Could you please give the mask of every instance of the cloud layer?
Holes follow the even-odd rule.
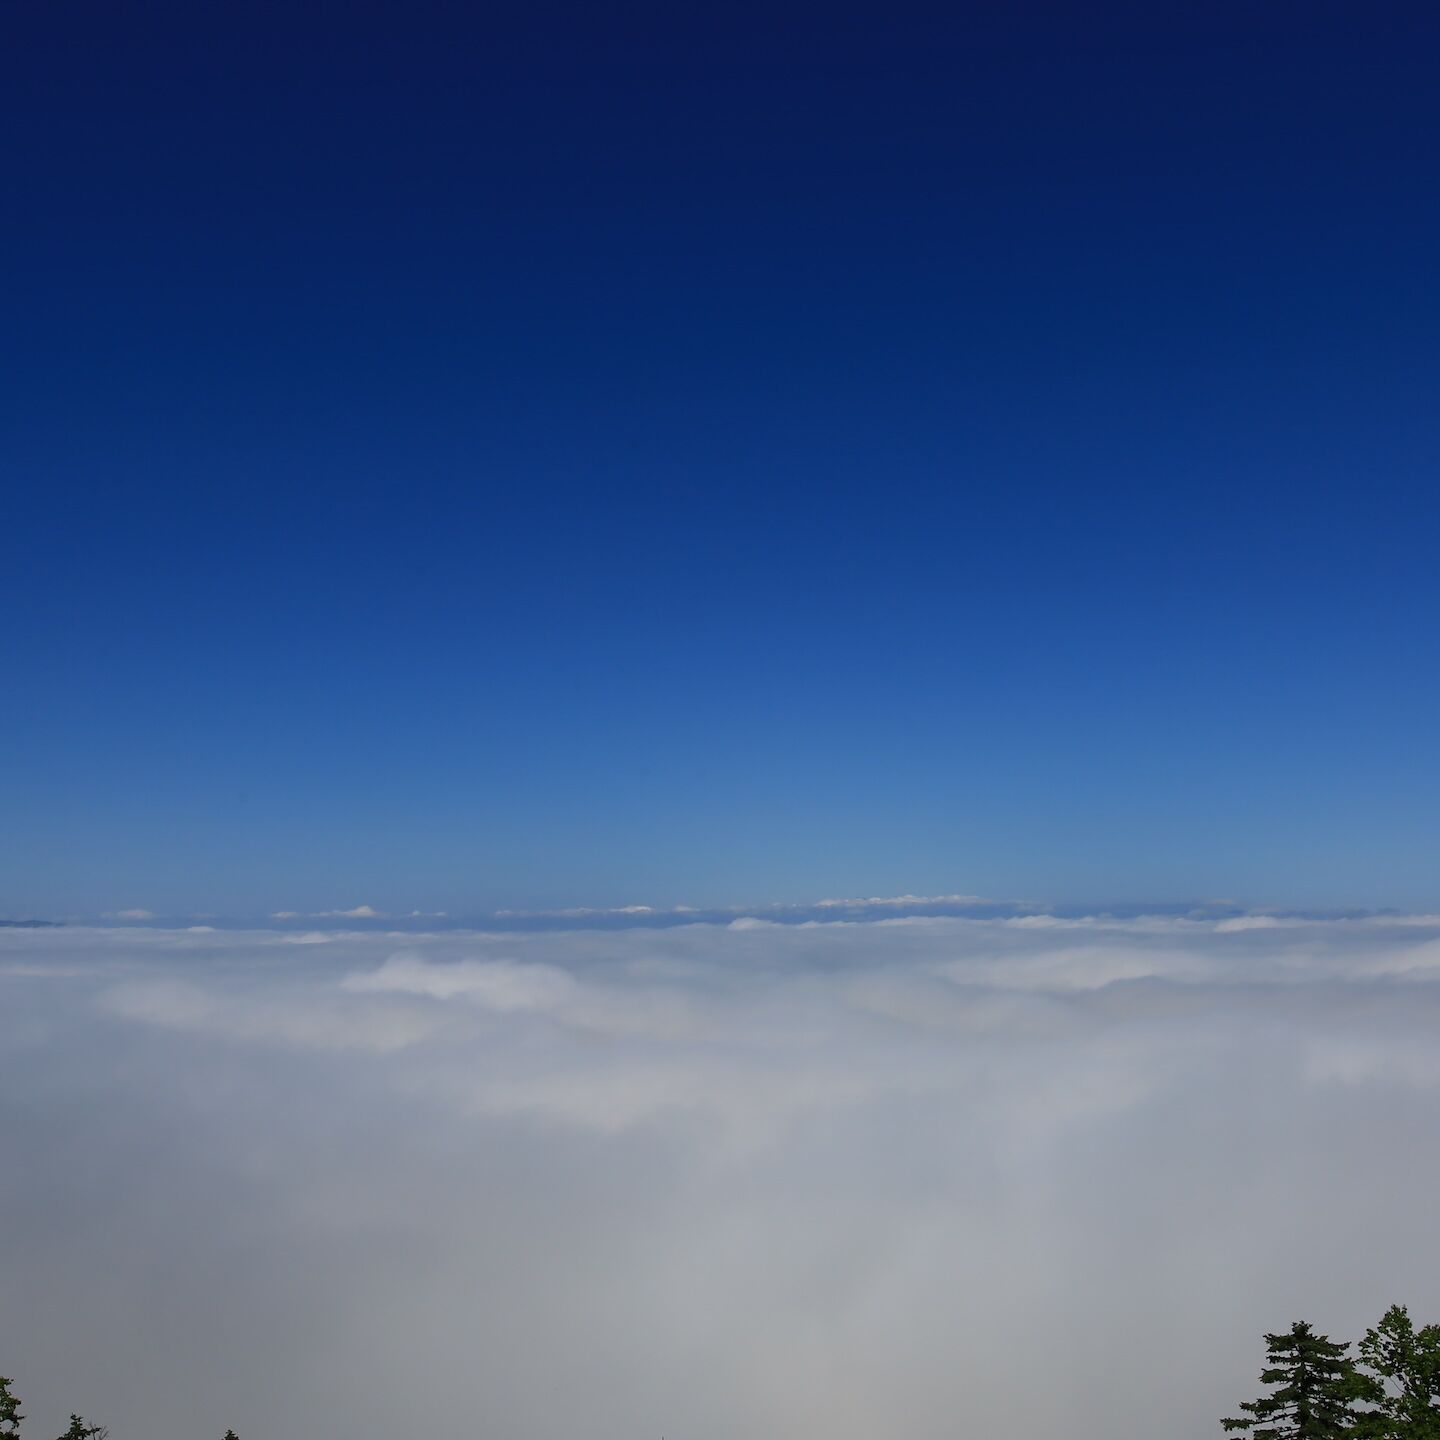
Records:
[[[0,931],[0,1212],[0,1358],[41,1431],[76,1407],[110,1422],[115,1439],[176,1440],[233,1426],[243,1435],[659,1436],[720,1440],[787,1432],[843,1440],[880,1434],[1149,1436],[1157,1410],[1179,1438],[1206,1436],[1254,1386],[1261,1333],[1300,1316],[1354,1334],[1393,1298],[1440,1319],[1433,1199],[1440,1183],[1440,917],[1129,917],[1010,914],[777,923],[754,917],[653,928],[434,933],[108,929]]]

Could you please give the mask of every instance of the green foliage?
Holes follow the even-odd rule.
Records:
[[[227,1429],[223,1438],[223,1440],[238,1440],[238,1437],[232,1429]]]
[[[1246,1415],[1221,1421],[1226,1431],[1250,1431],[1254,1440],[1339,1440],[1354,1433],[1361,1415],[1357,1403],[1371,1397],[1372,1387],[1347,1354],[1350,1346],[1316,1333],[1307,1322],[1296,1322],[1287,1333],[1266,1335],[1268,1365],[1260,1375],[1261,1383],[1272,1388],[1269,1394],[1239,1407]]]
[[[1362,1364],[1374,1375],[1376,1412],[1369,1418],[1368,1431],[1384,1440],[1440,1440],[1440,1326],[1429,1324],[1417,1330],[1404,1306],[1391,1306],[1377,1326],[1368,1330],[1358,1346]]]
[[[19,1410],[19,1399],[11,1392],[12,1379],[0,1375],[0,1437],[6,1440],[18,1435],[20,1422],[25,1417]]]

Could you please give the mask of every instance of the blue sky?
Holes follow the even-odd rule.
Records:
[[[1216,898],[1299,905],[1433,906],[1440,821],[1436,752],[1437,337],[1436,16],[1417,7],[976,8],[663,7],[57,6],[10,17],[1,77],[11,212],[3,450],[0,914],[91,914],[138,905],[167,913],[756,903],[915,891],[1071,901]]]

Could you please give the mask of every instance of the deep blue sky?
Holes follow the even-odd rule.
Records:
[[[83,914],[138,905],[169,912],[757,901],[953,889],[1047,900],[1213,897],[1296,904],[1438,905],[1440,196],[1440,11],[1420,5],[905,5],[85,4],[7,6],[0,65],[6,219],[0,913]]]

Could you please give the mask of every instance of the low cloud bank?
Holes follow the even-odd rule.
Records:
[[[37,1432],[75,1408],[109,1422],[116,1439],[176,1440],[233,1426],[243,1435],[473,1434],[734,1440],[784,1432],[846,1440],[883,1434],[1148,1438],[1157,1412],[1180,1440],[1217,1434],[1217,1418],[1254,1389],[1261,1333],[1300,1317],[1354,1335],[1393,1299],[1440,1319],[1440,1259],[1432,1219],[1440,1174],[1440,917],[893,915],[874,900],[837,903],[812,922],[777,924],[755,915],[668,926],[433,933],[116,929],[0,930],[0,1367],[16,1378]]]

